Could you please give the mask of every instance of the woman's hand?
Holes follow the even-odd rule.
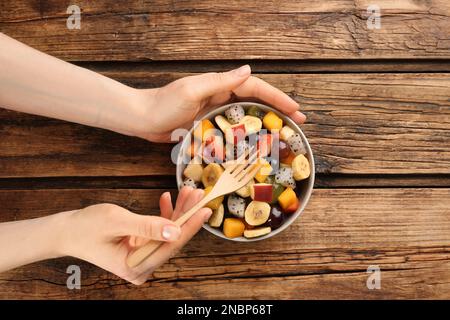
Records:
[[[246,65],[238,69],[222,73],[210,73],[182,78],[171,83],[161,88],[140,90],[138,94],[141,105],[146,109],[147,119],[146,130],[137,133],[136,135],[151,141],[162,142],[170,142],[170,135],[173,130],[179,128],[190,128],[197,117],[216,107],[231,101],[235,97],[240,100],[258,100],[273,106],[288,115],[296,122],[300,124],[304,122],[306,118],[299,110],[299,105],[285,93],[256,77],[250,76],[251,71],[250,66]]]
[[[138,215],[118,206],[110,204],[104,204],[94,205],[78,211],[69,212],[65,223],[67,227],[63,236],[61,254],[74,256],[92,263],[126,280],[138,285],[144,283],[155,269],[172,257],[198,232],[204,222],[208,220],[211,214],[211,210],[207,208],[200,209],[193,217],[180,228],[173,223],[179,216],[197,203],[203,197],[203,190],[196,190],[186,187],[181,190],[177,199],[175,209],[173,209],[169,191],[161,195],[160,202],[161,217],[155,216]],[[153,253],[151,257],[135,268],[130,268],[126,263],[126,259],[131,252],[151,239],[165,241],[163,245]]]
[[[161,88],[151,89],[135,89],[94,72],[68,63],[33,49],[0,33],[0,106],[8,109],[55,118],[101,128],[158,142],[170,142],[171,131],[178,128],[190,128],[196,118],[210,109],[234,100],[257,100],[273,106],[288,115],[296,122],[302,124],[306,118],[299,110],[299,105],[282,91],[251,75],[251,71],[248,65],[231,71],[220,73],[208,73],[179,79]]]

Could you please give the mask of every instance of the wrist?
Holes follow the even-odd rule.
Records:
[[[88,95],[94,107],[86,116],[90,119],[83,121],[75,121],[77,122],[113,131],[125,135],[141,137],[145,135],[149,128],[147,121],[152,116],[151,113],[153,103],[154,89],[137,89],[126,85],[109,78],[94,74],[96,92]]]
[[[47,254],[49,256],[46,258],[56,258],[71,255],[70,251],[70,231],[73,227],[71,223],[71,218],[78,210],[63,212],[49,216],[50,220],[48,224],[49,226],[49,234],[52,235],[49,240],[51,244],[48,246],[49,250]]]
[[[130,131],[130,135],[145,139],[151,141],[150,136],[157,133],[155,129],[157,126],[155,119],[156,115],[154,113],[156,103],[156,94],[158,89],[136,89],[132,88],[133,92],[129,95],[131,96],[129,109],[133,114],[131,122],[129,125]]]
[[[139,136],[144,129],[145,131],[145,120],[148,116],[144,98],[143,98],[141,90],[130,87],[106,78],[103,87],[104,94],[102,99],[99,99],[95,126],[113,131],[122,134],[132,136]]]

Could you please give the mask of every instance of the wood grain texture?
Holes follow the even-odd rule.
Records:
[[[308,117],[307,123],[302,127],[313,149],[318,173],[355,174],[450,174],[450,79],[448,74],[390,74],[263,74],[259,76],[284,91],[297,100]],[[38,117],[0,110],[0,177],[114,176],[137,176],[170,175],[174,174],[174,166],[169,159],[172,145],[152,144],[145,141],[105,131]],[[157,87],[189,74],[140,71],[119,69],[98,70],[106,75],[136,87]]]
[[[49,1],[22,0],[5,3],[0,11],[0,30],[5,33],[38,49],[67,60],[82,61],[119,60],[123,61],[140,60],[267,59],[312,59],[409,58],[450,58],[450,3],[445,0],[434,0],[422,1],[406,0],[398,1],[380,0],[376,2],[381,10],[381,29],[371,29],[367,28],[367,8],[373,2],[368,0],[348,0],[322,1],[293,0],[280,2],[271,0],[258,2],[241,0],[225,1],[186,1],[178,2],[136,0],[124,2],[112,1],[78,1],[77,5],[82,9],[81,30],[70,30],[66,28],[67,8],[73,2],[55,0]]]
[[[42,51],[99,72],[137,88],[157,87],[192,73],[227,70],[249,62],[258,75],[296,99],[309,118],[303,127],[315,154],[317,177],[316,189],[306,210],[287,230],[268,240],[248,244],[228,242],[202,231],[179,253],[155,273],[145,285],[136,287],[86,262],[69,257],[36,263],[0,274],[0,299],[413,299],[450,299],[450,76],[450,2],[446,0],[376,0],[381,9],[381,30],[368,30],[367,24],[369,0],[309,1],[305,0],[155,1],[139,0],[121,1],[76,1],[82,11],[81,30],[68,30],[66,26],[68,0],[0,1],[0,31]],[[171,145],[156,144],[106,131],[0,109],[0,222],[33,218],[104,202],[115,203],[140,214],[156,214],[159,195],[168,189],[175,198],[175,169],[170,160]],[[82,290],[68,290],[66,268],[73,263],[82,268]],[[379,266],[381,270],[381,290],[367,290],[368,266]]]
[[[430,298],[450,299],[450,189],[337,189],[315,190],[310,203],[300,218],[284,232],[269,240],[248,244],[223,241],[202,230],[178,255],[155,273],[153,278],[141,287],[135,287],[87,263],[70,258],[45,261],[0,274],[0,298],[67,299],[87,298],[92,299],[163,299],[167,298],[230,299],[278,299],[335,298],[344,299]],[[80,189],[76,190],[0,190],[0,201],[3,205],[1,221],[36,217],[51,213],[105,201],[114,202],[140,213],[154,212],[158,196],[165,190],[137,190]],[[79,264],[82,270],[82,289],[73,291],[66,289],[66,267],[71,264]],[[367,267],[378,264],[382,272],[381,290],[367,290]]]

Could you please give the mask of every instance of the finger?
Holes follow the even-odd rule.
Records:
[[[159,250],[164,250],[165,247],[173,249],[171,253],[176,252],[182,248],[201,228],[205,222],[207,222],[212,214],[212,210],[209,208],[202,208],[195,213],[182,227],[182,231],[179,240],[173,243],[174,244],[167,247],[165,243]]]
[[[182,211],[183,213],[189,210],[190,209],[202,199],[204,194],[204,190],[202,189],[196,189],[194,190],[193,190],[189,197],[185,202],[182,208]]]
[[[154,270],[159,267],[176,254],[201,228],[204,222],[208,221],[212,213],[211,209],[207,208],[202,208],[194,214],[192,218],[187,221],[183,226],[181,235],[178,241],[171,243],[165,243],[151,255],[151,256],[135,269],[140,276],[129,282],[137,283],[141,283],[145,282]]]
[[[121,227],[121,232],[124,235],[131,235],[162,241],[176,241],[180,236],[181,230],[173,221],[157,216],[150,216],[137,214],[130,212],[128,212],[123,214],[119,222]]]
[[[175,212],[174,211],[173,220],[175,221],[183,214],[191,208],[202,199],[204,194],[204,190],[200,189],[196,189],[194,190],[193,190],[180,209]]]
[[[226,103],[231,100],[231,92],[228,91],[228,92],[219,93],[211,97],[208,103],[208,106],[213,107],[224,105]]]
[[[191,100],[200,100],[205,99],[216,94],[221,93],[235,89],[247,80],[251,73],[251,69],[249,65],[245,65],[237,69],[226,72],[218,73],[207,73],[195,76],[187,77],[183,79],[183,83],[185,86],[186,94],[194,98]]]
[[[129,238],[129,242],[130,249],[133,249],[141,246],[145,244],[150,241],[148,238],[132,236],[130,237]]]
[[[182,211],[183,206],[185,202],[189,197],[191,193],[194,189],[192,187],[186,186],[180,190],[180,191],[177,198],[174,211],[172,216],[172,220],[176,221],[176,217],[179,212]]]
[[[292,120],[298,124],[303,124],[306,120],[306,116],[302,113],[299,111],[297,111],[289,115],[289,116]]]
[[[161,217],[168,219],[172,219],[173,209],[171,198],[171,196],[170,192],[166,192],[162,194],[160,198],[159,203],[161,213]]]
[[[272,86],[266,82],[256,77],[251,76],[240,86],[232,91],[240,98],[256,98],[264,102],[273,106],[286,114],[290,114],[298,111],[299,107],[298,103],[286,94],[280,90]]]

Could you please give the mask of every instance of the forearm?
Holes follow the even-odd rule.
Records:
[[[139,131],[145,129],[148,124],[144,123],[147,111],[138,90],[127,86],[99,74],[63,61],[38,51],[0,33],[0,106],[12,110],[45,116],[111,130],[128,135],[139,135]]]
[[[72,212],[61,213],[34,219],[2,223],[0,225],[0,272],[38,261],[63,256],[62,241],[66,228],[67,217]]]

